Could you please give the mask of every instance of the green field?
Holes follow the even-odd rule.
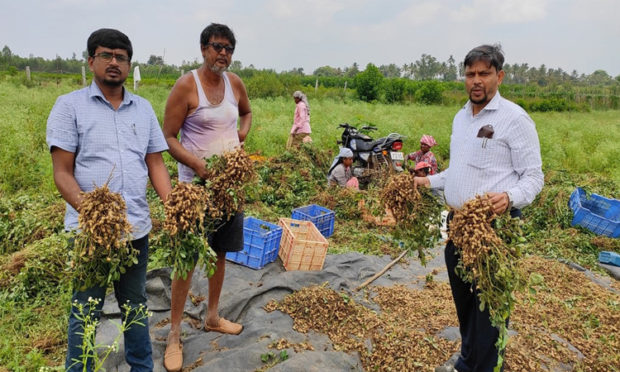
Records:
[[[51,161],[45,141],[46,120],[57,96],[79,88],[71,82],[46,83],[30,88],[0,79],[0,160],[2,168],[0,187],[0,310],[0,372],[3,365],[10,370],[33,370],[42,365],[60,365],[64,351],[65,327],[69,303],[69,289],[58,268],[64,264],[51,252],[63,247],[63,238],[58,235],[61,230],[63,203],[53,183]],[[620,111],[536,113],[531,115],[536,123],[540,139],[546,182],[545,188],[533,206],[524,212],[531,225],[529,250],[533,253],[575,261],[594,269],[598,250],[620,251],[618,239],[601,239],[581,229],[570,229],[571,213],[567,206],[568,196],[575,186],[584,186],[589,191],[615,198],[620,198]],[[393,105],[365,103],[347,98],[314,100],[310,94],[313,147],[336,153],[340,136],[339,123],[372,124],[378,127],[377,136],[397,132],[406,136],[404,152],[416,151],[421,134],[432,134],[439,144],[434,150],[442,169],[449,164],[449,141],[452,119],[459,106]],[[275,98],[252,100],[253,124],[246,143],[246,151],[270,158],[282,156],[293,118],[294,104],[293,99]],[[251,214],[272,218],[304,198],[309,201],[316,197],[315,184],[301,182],[298,191],[283,203],[271,205],[256,196],[248,209]],[[350,237],[337,234],[330,242],[330,253],[355,250],[373,254],[386,253],[372,247],[379,244],[374,231],[362,230]],[[138,93],[149,100],[161,122],[169,89],[165,86],[143,86]],[[11,272],[11,265],[17,254],[22,254],[26,263],[20,271]],[[174,162],[166,153],[166,158],[171,174],[177,172]],[[347,228],[357,228],[356,221],[348,221]],[[155,210],[159,207],[158,200],[151,198]]]
[[[0,158],[5,176],[0,184],[0,192],[18,192],[33,188],[46,193],[54,191],[51,175],[51,162],[45,147],[45,127],[48,114],[57,96],[75,90],[77,86],[64,81],[58,86],[50,82],[34,88],[0,82],[0,127],[4,134],[0,140],[0,145],[3,150]],[[617,110],[585,112],[535,113],[531,115],[536,123],[541,143],[544,169],[565,170],[569,173],[600,176],[620,184],[620,116]],[[337,150],[336,140],[340,138],[339,123],[347,122],[351,124],[372,124],[378,127],[377,136],[397,132],[407,137],[404,148],[405,152],[417,150],[419,137],[423,134],[431,134],[438,140],[438,146],[433,149],[445,168],[449,155],[449,140],[452,118],[459,107],[451,106],[402,105],[371,104],[353,100],[336,101],[327,99],[314,101],[310,98],[312,117],[311,121],[315,146],[326,149]],[[266,156],[274,156],[280,153],[284,147],[292,121],[294,106],[293,99],[275,98],[271,99],[257,99],[252,101],[253,119],[252,129],[246,144],[248,151],[261,153]],[[147,86],[141,88],[139,93],[151,102],[158,118],[162,120],[166,100],[169,90],[162,86]]]

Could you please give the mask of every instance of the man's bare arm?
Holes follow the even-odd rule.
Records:
[[[170,193],[172,188],[169,174],[164,162],[161,152],[157,152],[153,153],[146,154],[145,160],[148,170],[149,177],[154,188],[161,200],[165,202]]]
[[[51,153],[53,168],[53,175],[56,186],[64,200],[71,205],[74,209],[79,210],[82,198],[80,194],[82,190],[80,188],[74,175],[74,168],[75,154],[71,152],[63,150],[55,146],[51,148]]]
[[[179,79],[172,89],[167,101],[165,110],[163,128],[163,133],[168,145],[170,154],[179,162],[193,169],[198,176],[204,178],[205,174],[205,164],[204,160],[197,157],[183,147],[178,140],[178,135],[185,120],[190,110],[189,99],[194,93],[194,81],[192,75],[188,74]]]
[[[236,74],[229,73],[230,79],[235,92],[235,95],[238,101],[239,119],[240,117],[239,123],[238,136],[240,142],[244,142],[250,130],[251,126],[252,118],[251,107],[247,92],[245,86],[240,78]]]

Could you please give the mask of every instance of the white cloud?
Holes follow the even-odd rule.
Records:
[[[393,63],[400,64],[415,61],[423,52],[444,61],[452,54],[459,61],[470,48],[483,43],[501,42],[507,54],[507,60],[537,66],[541,64],[588,73],[600,68],[615,76],[620,72],[620,49],[615,47],[620,36],[617,18],[618,0],[304,0],[230,0],[217,2],[200,0],[140,0],[136,1],[108,0],[20,0],[6,2],[0,16],[0,47],[7,44],[14,53],[23,56],[33,55],[47,58],[70,57],[73,51],[80,57],[90,32],[99,27],[115,27],[128,34],[134,44],[135,58],[145,61],[150,54],[162,55],[165,48],[165,62],[177,64],[200,57],[198,40],[201,30],[211,22],[225,23],[232,27],[239,42],[235,57],[245,64],[280,71],[303,66],[307,73],[322,65],[345,67],[357,61],[363,68],[369,61],[377,65]]]
[[[412,25],[421,25],[435,22],[439,18],[444,16],[446,11],[448,8],[439,2],[429,1],[431,2],[425,2],[413,4],[402,12],[394,21],[400,23]]]
[[[618,27],[618,0],[575,0],[567,8],[567,15],[571,20],[597,26],[603,26],[607,25],[614,27],[616,34],[620,33],[620,27]]]
[[[484,23],[499,24],[505,24],[526,23],[540,20],[546,17],[548,4],[548,0],[505,0],[501,1],[495,0],[473,0],[472,4],[461,5],[457,10],[452,12],[451,17],[454,20],[459,20],[467,22],[481,22],[480,26],[484,26]]]
[[[360,1],[347,1],[317,0],[313,1],[307,0],[300,1],[282,0],[268,0],[263,7],[266,13],[271,15],[280,20],[312,20],[317,23],[327,23],[332,19],[335,13],[352,6],[359,6]]]

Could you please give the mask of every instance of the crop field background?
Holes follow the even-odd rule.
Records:
[[[45,193],[55,191],[51,176],[51,163],[45,144],[45,127],[48,114],[57,97],[79,87],[71,82],[64,81],[60,84],[48,83],[35,88],[3,83],[0,92],[0,127],[4,134],[0,140],[3,151],[1,157],[4,175],[0,188],[2,192],[14,192],[33,187]],[[417,105],[393,105],[369,103],[351,99],[333,100],[329,99],[313,100],[310,91],[311,123],[314,143],[317,147],[334,151],[338,148],[336,142],[340,137],[339,123],[362,124],[372,124],[378,127],[378,131],[372,133],[373,138],[395,132],[406,136],[404,152],[417,151],[419,137],[423,134],[432,134],[439,143],[432,151],[439,156],[445,169],[449,155],[449,140],[452,119],[459,106]],[[551,112],[530,114],[536,123],[540,140],[544,166],[548,169],[564,170],[572,174],[591,174],[607,178],[620,185],[620,145],[620,117],[617,110],[585,112]],[[268,157],[281,153],[285,145],[292,121],[294,106],[292,99],[277,98],[252,99],[253,121],[251,133],[246,143],[246,148],[250,153],[256,152]],[[161,123],[169,87],[160,85],[140,87],[139,94],[149,100]]]
[[[29,371],[45,365],[56,366],[61,364],[66,346],[66,320],[69,307],[70,289],[62,271],[65,265],[62,254],[67,245],[61,234],[64,204],[53,183],[51,160],[45,141],[45,133],[47,117],[57,97],[79,88],[74,80],[49,81],[30,87],[0,78],[0,199],[0,334],[0,369]],[[246,151],[264,158],[267,165],[274,158],[294,166],[309,168],[316,176],[309,182],[293,171],[283,176],[295,189],[259,191],[249,195],[248,213],[267,219],[290,212],[290,208],[325,198],[319,193],[323,187],[320,175],[326,173],[329,160],[337,152],[341,131],[337,124],[346,122],[356,125],[372,124],[379,128],[370,135],[377,137],[396,132],[405,136],[404,152],[417,151],[421,134],[432,134],[439,144],[433,149],[443,170],[449,165],[449,146],[452,118],[460,106],[456,104],[438,105],[369,103],[353,99],[346,94],[333,98],[315,98],[309,89],[313,147],[317,156],[287,156],[284,149],[293,118],[294,100],[281,97],[252,99],[253,123],[246,144]],[[532,206],[525,210],[530,252],[546,257],[563,258],[597,271],[596,258],[600,250],[620,251],[619,240],[598,237],[584,230],[570,227],[571,213],[567,206],[568,197],[575,186],[584,186],[588,191],[614,198],[620,197],[620,110],[583,112],[537,112],[530,114],[536,123],[541,145],[546,184],[544,189]],[[358,224],[355,212],[347,209],[338,216],[341,230],[354,231],[350,237],[338,231],[330,242],[330,253],[356,250],[369,254],[394,254],[376,235],[376,231]],[[138,93],[150,101],[161,123],[170,86],[162,84],[141,86]],[[162,209],[151,189],[149,195],[155,220]],[[170,173],[176,176],[176,164],[169,155],[164,154]],[[152,268],[157,266],[157,255],[153,254]],[[618,310],[618,303],[610,305],[613,312]]]

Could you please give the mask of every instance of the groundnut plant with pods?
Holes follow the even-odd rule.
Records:
[[[206,206],[207,217],[207,223],[216,223],[222,220],[226,220],[237,212],[242,210],[245,202],[245,186],[251,181],[256,178],[253,162],[242,147],[237,147],[234,151],[226,152],[221,155],[214,155],[206,160],[206,168],[207,174],[204,180],[197,180],[198,183],[204,184],[206,190],[209,195],[209,201]]]
[[[208,245],[207,238],[208,233],[204,223],[205,210],[209,196],[204,187],[188,183],[179,182],[173,189],[164,204],[166,219],[163,225],[164,229],[162,240],[163,246],[167,247],[163,254],[164,259],[167,265],[172,267],[171,278],[179,277],[186,279],[188,274],[194,267],[197,259],[204,267],[204,271],[210,278],[215,270],[215,254]]]
[[[439,229],[441,205],[427,188],[414,188],[413,175],[405,173],[401,173],[390,178],[389,182],[379,191],[379,199],[384,210],[390,210],[396,222],[393,233],[393,241],[397,242],[412,253],[417,252],[420,259],[424,265],[426,255],[424,250],[433,247],[439,241],[440,235]]]
[[[164,205],[166,217],[164,224],[164,235],[161,242],[170,248],[162,254],[167,264],[172,267],[171,278],[181,277],[185,279],[197,262],[202,265],[207,276],[211,277],[215,271],[216,254],[208,245],[208,236],[214,232],[224,223],[237,212],[242,210],[245,200],[245,187],[255,176],[254,169],[252,161],[240,146],[233,151],[205,159],[207,174],[204,180],[197,178],[194,183],[186,183],[180,182],[175,186]]]
[[[81,290],[95,286],[107,286],[110,282],[120,279],[120,275],[125,272],[126,268],[138,263],[137,256],[139,252],[131,247],[131,226],[127,218],[126,204],[121,195],[110,190],[107,183],[88,192],[81,192],[82,200],[79,208],[78,225],[79,229],[73,237],[73,249],[71,255],[71,271],[75,287]]]
[[[449,237],[458,248],[459,262],[456,268],[457,274],[466,282],[470,283],[474,286],[480,301],[480,311],[488,309],[492,325],[499,329],[499,336],[496,346],[498,350],[498,363],[495,370],[499,371],[503,363],[503,355],[508,342],[508,334],[507,321],[517,302],[514,292],[525,288],[527,284],[520,262],[522,255],[520,246],[523,241],[520,230],[520,219],[512,218],[508,213],[498,216],[494,211],[490,199],[486,196],[479,196],[465,203],[462,208],[454,211],[454,215],[449,228]]]

